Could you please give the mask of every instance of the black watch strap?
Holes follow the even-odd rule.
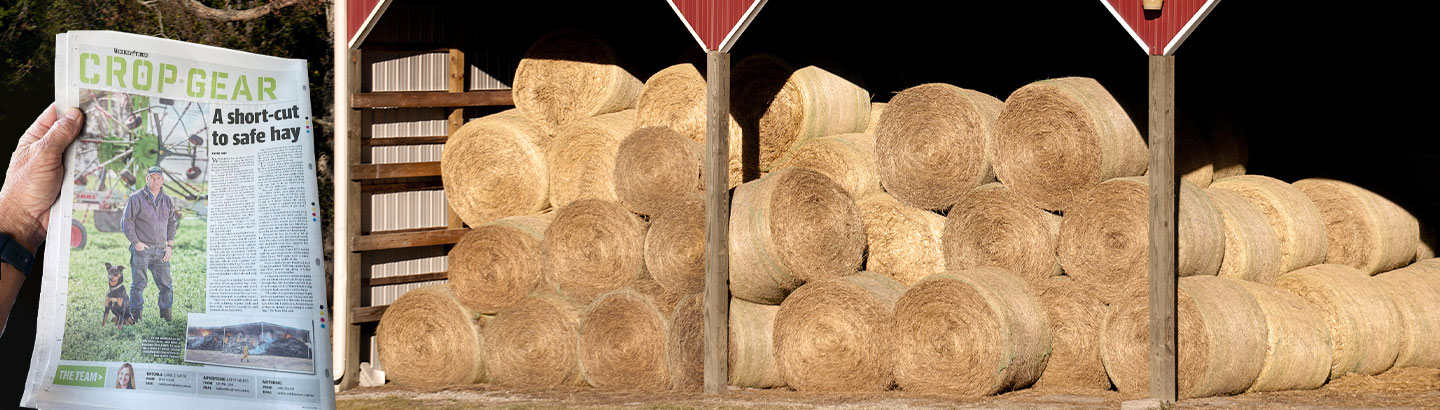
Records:
[[[34,255],[11,237],[10,234],[0,233],[0,262],[7,263],[14,267],[25,276],[28,276],[34,261]]]

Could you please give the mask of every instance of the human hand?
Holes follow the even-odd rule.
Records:
[[[71,107],[62,117],[57,117],[54,103],[43,111],[20,139],[9,165],[4,185],[0,190],[0,232],[11,234],[15,239],[32,252],[43,242],[48,226],[49,210],[58,195],[64,179],[64,163],[63,154],[82,128],[83,111]]]
[[[172,254],[172,248],[167,246],[165,249],[164,256],[162,260],[166,262],[169,262],[171,258]]]
[[[136,242],[134,245],[135,250],[138,251],[143,251],[147,249],[148,249],[148,245],[142,242]]]

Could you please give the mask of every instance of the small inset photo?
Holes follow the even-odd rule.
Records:
[[[314,374],[314,321],[302,319],[210,314],[190,314],[187,326],[184,361],[190,363]]]

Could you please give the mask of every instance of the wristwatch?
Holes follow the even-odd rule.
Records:
[[[31,269],[34,259],[34,255],[15,240],[8,234],[0,233],[0,262],[7,263],[16,268],[22,275],[27,276]]]

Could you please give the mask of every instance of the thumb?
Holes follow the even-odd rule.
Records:
[[[63,117],[56,122],[44,136],[43,141],[42,155],[57,157],[61,156],[66,148],[73,142],[81,129],[83,112],[76,108],[70,108]]]

